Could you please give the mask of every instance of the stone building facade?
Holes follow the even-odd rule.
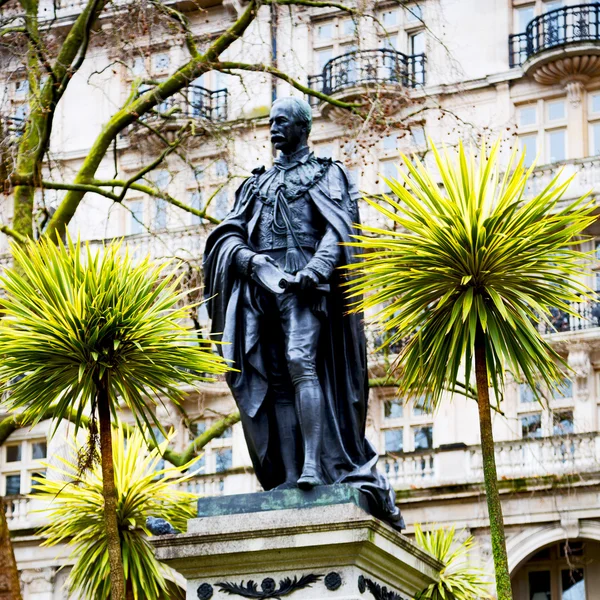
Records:
[[[535,194],[559,174],[559,181],[575,176],[564,198],[600,193],[600,4],[552,0],[421,0],[411,3],[367,0],[363,16],[354,19],[335,9],[263,7],[250,35],[234,45],[226,59],[265,62],[276,59],[278,67],[308,86],[340,99],[375,98],[386,122],[358,128],[339,110],[312,98],[314,125],[311,140],[315,153],[343,160],[363,191],[378,195],[388,189],[382,176],[395,176],[399,149],[429,159],[428,139],[449,145],[502,136],[504,157],[515,144],[525,148],[528,165],[538,156],[528,193]],[[594,600],[600,591],[600,437],[600,313],[593,302],[576,305],[577,317],[554,314],[554,328],[543,332],[572,368],[559,392],[541,407],[524,384],[510,380],[494,424],[510,566],[517,600]],[[394,388],[372,388],[368,433],[394,486],[410,532],[415,522],[454,526],[479,540],[472,560],[492,572],[476,408],[474,401],[454,397],[432,415],[415,399],[397,398]],[[197,119],[198,134],[186,149],[194,168],[185,170],[174,155],[148,175],[157,187],[200,209],[210,197],[212,214],[221,218],[231,205],[234,188],[254,167],[271,162],[267,113],[273,97],[300,92],[264,73],[246,73],[241,77],[211,71],[165,108],[180,107],[174,119]],[[165,34],[134,44],[123,57],[111,47],[94,48],[58,109],[50,155],[67,180],[72,177],[101,126],[128,94],[132,80],[141,73],[157,80],[183,60],[184,51]],[[40,549],[34,528],[42,520],[31,497],[31,475],[40,471],[43,460],[61,451],[62,435],[48,440],[46,423],[14,433],[0,450],[0,494],[8,497],[8,515],[26,599],[60,599],[66,572],[55,568],[66,561],[53,549]],[[95,243],[122,235],[136,254],[180,258],[193,270],[198,268],[209,224],[162,201],[132,191],[121,206],[89,193],[70,228]],[[258,490],[238,424],[208,446],[189,488],[201,494],[218,495]],[[224,382],[218,382],[190,392],[184,408],[192,424],[189,428],[176,410],[165,410],[160,420],[176,428],[179,447],[235,406]],[[114,150],[120,176],[127,178],[158,152],[145,128],[132,127],[121,135]],[[235,0],[201,1],[187,13],[197,35],[222,32],[244,7]],[[27,83],[17,65],[6,70],[2,115],[18,136],[19,119],[26,118]],[[81,11],[81,3],[59,1],[56,28]],[[372,353],[372,376],[381,376],[390,357]],[[99,25],[107,29],[128,0],[120,0]],[[600,247],[600,225],[590,227],[589,252]],[[0,207],[2,222],[9,222],[11,202],[9,197]],[[112,158],[101,166],[101,176],[111,177],[115,167]],[[47,192],[44,200],[51,209],[60,197]],[[600,262],[590,286],[600,290]],[[197,320],[206,324],[201,308]],[[364,210],[365,220],[376,218]]]

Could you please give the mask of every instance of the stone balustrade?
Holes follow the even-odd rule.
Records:
[[[594,472],[600,470],[600,437],[596,432],[572,435],[496,442],[496,457],[498,478],[507,480],[520,478],[569,475]],[[382,458],[380,464],[387,474],[392,484],[396,489],[417,488],[456,484],[478,483],[483,481],[482,455],[480,446],[465,446],[457,449],[435,449],[429,452],[417,452],[394,456],[388,455]]]
[[[590,191],[594,193],[600,193],[600,156],[581,159],[575,159],[553,164],[543,165],[535,168],[529,181],[526,190],[527,195],[531,196],[540,193],[562,169],[558,182],[562,183],[567,181],[570,177],[575,176],[563,197],[564,200],[574,199],[583,195]]]
[[[13,530],[26,528],[28,524],[29,509],[30,499],[24,496],[4,497],[5,512],[9,529]]]

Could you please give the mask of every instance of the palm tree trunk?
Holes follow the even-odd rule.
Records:
[[[22,596],[20,590],[19,576],[5,513],[4,499],[0,497],[0,600],[21,600]]]
[[[487,370],[485,347],[483,340],[483,332],[479,332],[475,350],[475,362],[482,454],[484,478],[490,525],[491,544],[495,570],[497,600],[512,600],[513,596],[508,565],[503,517],[497,482],[497,474],[495,458]]]
[[[104,509],[110,570],[111,590],[111,600],[125,600],[125,585],[119,531],[117,517],[117,496],[114,475],[114,468],[112,448],[111,419],[108,388],[106,378],[101,378],[97,385],[97,400],[100,434],[101,460],[103,483]]]

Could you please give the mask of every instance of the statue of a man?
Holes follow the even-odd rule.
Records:
[[[338,267],[354,262],[354,249],[339,243],[350,241],[354,224],[358,222],[357,191],[340,162],[315,157],[306,143],[312,126],[311,108],[305,101],[293,97],[276,100],[270,114],[270,139],[281,155],[270,169],[258,168],[238,189],[233,210],[208,238],[204,261],[205,292],[213,334],[226,343],[219,347],[237,370],[227,375],[227,381],[240,410],[242,425],[257,477],[264,489],[299,487],[306,490],[322,484],[345,483],[358,487],[367,495],[373,513],[400,528],[404,525],[387,478],[376,470],[377,454],[365,437],[368,390],[366,346],[361,315],[350,314],[342,286],[345,275]]]

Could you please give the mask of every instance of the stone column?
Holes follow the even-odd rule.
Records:
[[[568,359],[568,363],[574,372],[571,376],[573,380],[574,424],[576,433],[587,432],[596,430],[596,416],[595,403],[590,402],[591,386],[591,379],[593,375],[593,370],[590,358],[590,349],[587,344],[580,343],[574,345],[569,348]]]
[[[565,87],[567,94],[567,115],[568,129],[567,133],[568,143],[568,157],[572,159],[577,158],[582,158],[586,156],[587,138],[586,117],[587,111],[583,101],[584,93],[584,84],[582,80],[578,78],[574,78],[565,83]]]

